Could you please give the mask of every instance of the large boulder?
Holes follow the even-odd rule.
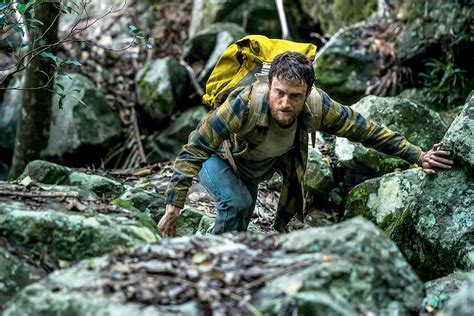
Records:
[[[47,254],[56,260],[75,261],[104,254],[121,247],[127,247],[155,241],[159,239],[154,223],[151,219],[147,221],[137,214],[121,208],[107,206],[93,194],[75,187],[65,186],[30,185],[26,187],[5,183],[1,183],[2,195],[13,198],[1,198],[0,203],[0,229],[3,238],[30,251],[42,254]]]
[[[456,272],[444,277],[437,279],[429,281],[425,283],[426,295],[423,301],[423,308],[421,316],[427,316],[442,309],[446,302],[461,289],[462,286],[467,283],[468,279],[467,273],[461,272]]]
[[[122,130],[120,118],[109,106],[102,91],[96,87],[92,81],[80,74],[57,75],[56,82],[56,92],[66,95],[63,99],[56,93],[53,98],[52,114],[49,139],[47,147],[43,152],[41,156],[55,159],[69,164],[92,163],[97,163],[101,153],[105,153],[108,147],[122,136]],[[0,112],[0,147],[5,147],[12,155],[16,128],[16,123],[20,114],[22,93],[15,90],[8,90]],[[10,142],[1,142],[3,134],[7,137]],[[59,87],[63,87],[64,91],[60,91]]]
[[[37,281],[45,275],[47,275],[45,271],[26,262],[5,248],[0,238],[0,311],[3,309],[4,305],[14,294],[27,285]]]
[[[447,303],[445,307],[438,315],[443,316],[467,316],[472,315],[472,311],[474,310],[474,273],[471,272],[468,280],[460,290],[460,291],[453,296]]]
[[[189,86],[189,79],[185,68],[177,61],[172,57],[169,56],[146,63],[138,72],[135,79],[136,89],[138,101],[141,106],[148,115],[156,122],[162,121],[170,118],[174,110],[186,108],[186,92]]]
[[[443,136],[447,128],[438,114],[424,106],[406,99],[394,97],[387,97],[367,96],[351,107],[351,108],[361,114],[366,118],[372,120],[389,128],[403,135],[412,143],[426,150],[439,141]],[[373,149],[365,148],[361,143],[354,143],[344,138],[336,138],[335,153],[339,161],[345,166],[354,169],[366,171],[379,175],[391,172],[398,168],[406,168],[409,164],[403,160],[398,158],[380,153]],[[428,126],[430,130],[430,133],[423,132]]]
[[[291,314],[310,314],[316,310],[331,315],[378,314],[409,314],[417,311],[423,298],[423,285],[393,242],[372,224],[361,219],[354,219],[331,227],[309,229],[279,236],[242,234],[238,235],[175,238],[155,244],[118,252],[102,257],[84,261],[68,269],[52,273],[49,277],[25,288],[11,300],[4,311],[4,315],[33,314],[56,314],[67,313],[88,315],[108,313],[158,315],[165,313],[178,313],[190,315],[205,313],[227,314],[256,313],[276,315],[283,310]]]
[[[235,23],[223,22],[211,24],[191,37],[184,45],[182,55],[184,60],[189,63],[197,74],[198,81],[203,87],[214,67],[224,51],[233,43],[246,35],[245,30],[239,25]]]
[[[334,183],[333,173],[330,165],[328,161],[324,158],[322,153],[317,147],[313,148],[310,147],[308,153],[308,160],[306,174],[305,172],[304,185],[305,191],[313,195],[324,195],[327,191]]]
[[[363,216],[381,228],[388,234],[392,226],[398,222],[404,209],[406,209],[412,201],[417,189],[422,182],[424,177],[424,173],[420,167],[399,172],[390,173],[380,177],[367,180],[353,188],[348,194],[346,198],[344,217],[349,218],[357,216]]]
[[[282,33],[275,1],[271,0],[254,1],[246,0],[231,0],[227,1],[213,0],[209,1],[199,0],[193,1],[192,16],[191,22],[189,28],[189,38],[193,37],[196,33],[217,22],[232,22],[244,26],[245,31],[250,34],[260,34],[272,38],[281,38]],[[309,18],[301,9],[298,2],[289,2],[285,4],[285,13],[290,35],[294,39],[300,39],[302,34],[311,32],[311,22]]]
[[[317,85],[324,90],[335,100],[349,105],[358,101],[361,97],[365,95],[367,88],[375,83],[375,79],[378,75],[380,71],[382,56],[377,50],[370,50],[370,48],[361,44],[361,39],[366,32],[365,26],[356,26],[343,31],[323,48],[324,52],[319,56],[314,66],[316,81]]]
[[[311,17],[313,21],[318,23],[325,34],[330,35],[335,33],[340,29],[367,18],[377,10],[377,0],[361,1],[353,4],[358,7],[356,11],[355,8],[344,1],[324,0],[300,0],[302,9]]]
[[[442,140],[443,145],[442,149],[449,150],[453,153],[454,167],[448,171],[439,171],[434,175],[425,177],[412,203],[404,210],[399,222],[392,229],[391,236],[404,253],[408,260],[421,276],[426,279],[432,279],[449,274],[457,269],[468,270],[474,269],[474,264],[468,255],[474,251],[474,210],[473,206],[474,196],[474,189],[472,178],[474,167],[474,97],[471,97]]]
[[[187,143],[189,134],[194,130],[207,113],[207,108],[203,106],[197,106],[189,109],[182,113],[177,115],[170,127],[150,137],[145,146],[147,154],[147,162],[161,162],[175,159],[177,155],[181,150],[183,145]]]
[[[50,184],[69,185],[76,186],[82,189],[93,193],[100,197],[111,198],[116,197],[121,194],[124,190],[121,184],[117,181],[104,176],[74,170],[51,162],[39,160],[29,162],[19,179],[21,181],[34,181],[45,184]]]

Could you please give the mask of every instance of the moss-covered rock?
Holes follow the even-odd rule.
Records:
[[[56,184],[61,185],[69,183],[69,175],[71,174],[71,170],[69,168],[53,163],[47,161],[39,160],[35,160],[27,164],[24,171],[21,176],[20,174],[19,180],[25,179],[27,177],[38,182],[49,184]]]
[[[404,171],[387,174],[381,177],[368,180],[354,187],[348,194],[346,200],[344,217],[349,218],[361,215],[368,219],[388,233],[393,224],[397,222],[403,210],[412,202],[416,189],[421,184],[424,174],[420,167]]]
[[[189,79],[184,66],[180,65],[178,61],[171,57],[165,57],[150,62],[144,65],[138,72],[135,79],[136,89],[138,101],[148,115],[154,120],[161,121],[170,117],[176,105],[186,108],[185,102],[186,98],[185,94],[189,84]]]
[[[150,245],[113,253],[107,256],[83,261],[68,269],[52,273],[48,278],[25,288],[11,300],[4,312],[6,316],[22,314],[59,314],[63,313],[89,315],[101,313],[121,313],[155,315],[172,312],[189,315],[198,315],[205,311],[213,313],[234,314],[261,313],[267,315],[276,315],[284,310],[292,314],[311,314],[315,311],[323,311],[333,315],[354,315],[358,313],[406,315],[417,312],[423,297],[423,286],[394,243],[387,238],[385,234],[372,224],[359,218],[329,227],[308,229],[294,232],[287,235],[274,235],[270,236],[250,234],[177,238]],[[164,285],[168,291],[161,291]]]
[[[333,173],[331,167],[327,161],[323,159],[323,156],[319,149],[310,147],[308,153],[308,159],[307,168],[304,179],[304,187],[307,192],[313,195],[321,195],[325,194],[327,189],[334,184]]]
[[[342,28],[363,20],[367,18],[377,10],[377,1],[373,0],[358,0],[349,2],[342,0],[301,0],[301,4],[304,11],[316,22],[320,25],[323,32],[327,35],[332,35]]]
[[[407,138],[411,143],[420,147],[425,150],[429,149],[434,144],[439,142],[447,128],[444,123],[439,114],[417,103],[404,99],[396,97],[383,97],[369,96],[364,98],[352,106],[352,109],[360,113],[366,118],[374,121],[387,127],[396,132],[398,132]],[[339,161],[345,166],[353,169],[368,170],[379,175],[394,171],[399,168],[406,168],[410,165],[401,159],[377,152],[376,150],[364,147],[361,143],[354,143],[342,138],[336,138],[335,153]],[[428,125],[430,129],[430,133],[424,132]]]
[[[184,144],[186,144],[190,133],[192,132],[207,113],[207,108],[203,106],[199,106],[188,109],[175,117],[170,127],[158,133],[154,136],[146,143],[147,161],[152,162],[159,162],[171,160],[174,160]]]
[[[37,281],[45,275],[45,271],[37,268],[23,261],[1,245],[1,239],[0,242],[0,311],[3,309],[4,305],[14,294],[27,285]]]
[[[446,305],[441,311],[438,315],[443,316],[467,316],[472,315],[472,311],[474,310],[474,272],[470,272],[468,280],[456,294],[448,301]]]
[[[116,181],[103,176],[96,175],[73,171],[68,177],[70,184],[77,186],[83,189],[94,193],[101,198],[103,196],[109,198],[116,197],[122,193],[124,189],[120,183]]]
[[[360,47],[360,41],[364,32],[364,26],[352,28],[343,32],[333,41],[326,46],[324,52],[319,57],[314,66],[316,81],[317,85],[329,94],[332,99],[349,105],[355,103],[362,97],[369,86],[374,83],[374,79],[380,66],[380,59],[382,58],[377,51],[371,51],[366,47]]]
[[[229,46],[247,34],[243,28],[239,24],[226,22],[221,22],[219,23],[214,23],[201,30],[191,37],[184,45],[182,56],[191,66],[195,65],[196,69],[203,68],[197,72],[197,78],[200,83],[204,85],[217,62],[224,51]]]
[[[155,241],[160,239],[154,225],[148,226],[144,225],[135,214],[128,212],[124,209],[110,208],[105,205],[93,194],[75,187],[51,185],[37,185],[30,188],[5,183],[1,183],[0,187],[5,193],[0,201],[0,229],[3,238],[12,243],[36,253],[49,255],[55,260],[74,261],[107,253],[121,247],[127,247]],[[15,197],[17,194],[18,198],[7,198],[10,196]]]
[[[471,97],[442,140],[443,149],[452,151],[455,164],[451,171],[438,171],[435,175],[425,177],[413,202],[404,210],[399,222],[392,230],[391,235],[412,265],[423,278],[431,279],[446,275],[458,269],[467,270],[474,269],[474,264],[468,255],[474,251],[474,241],[472,237],[474,232],[474,210],[473,206],[474,196],[473,178],[474,162],[474,118],[472,114],[474,107],[474,97]]]
[[[437,279],[429,281],[425,283],[426,295],[423,301],[422,312],[421,310],[420,316],[426,316],[431,315],[435,312],[441,310],[447,301],[455,294],[460,290],[463,284],[467,283],[468,279],[467,273],[461,272],[456,272],[444,277]]]

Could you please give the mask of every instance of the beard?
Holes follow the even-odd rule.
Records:
[[[296,118],[295,112],[291,111],[283,111],[271,108],[271,115],[272,117],[280,127],[285,128],[292,126]]]

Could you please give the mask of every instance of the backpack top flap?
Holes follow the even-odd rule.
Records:
[[[206,93],[203,97],[203,102],[208,105],[214,108],[218,107],[233,90],[237,87],[252,84],[255,80],[255,74],[262,72],[262,68],[264,64],[270,64],[275,57],[280,54],[287,51],[294,51],[306,55],[310,60],[314,60],[316,49],[315,45],[307,43],[298,43],[284,40],[274,39],[270,39],[261,35],[250,35],[241,39],[227,48],[224,52],[214,68],[206,84]]]

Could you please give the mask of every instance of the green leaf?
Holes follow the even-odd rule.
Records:
[[[82,65],[79,61],[75,60],[67,60],[62,63],[66,64],[69,64],[78,66],[82,66]]]
[[[207,257],[205,253],[201,252],[197,252],[193,255],[192,260],[195,264],[199,264],[204,262],[205,261]]]
[[[0,26],[4,26],[8,24],[8,22],[4,17],[0,17]]]
[[[151,43],[147,43],[146,46],[146,47],[150,49],[154,47],[153,46]]]
[[[63,109],[64,100],[66,96],[64,93],[60,94],[62,93],[58,93],[59,97],[58,103],[59,109],[63,110],[61,109]]]
[[[66,89],[65,88],[62,84],[56,83],[56,85],[62,92]]]
[[[138,30],[136,26],[134,25],[129,25],[129,30],[130,32],[135,34]]]
[[[45,52],[47,51],[40,53],[40,56],[45,58],[49,58],[56,62],[57,62],[58,58],[57,56],[49,52]]]

